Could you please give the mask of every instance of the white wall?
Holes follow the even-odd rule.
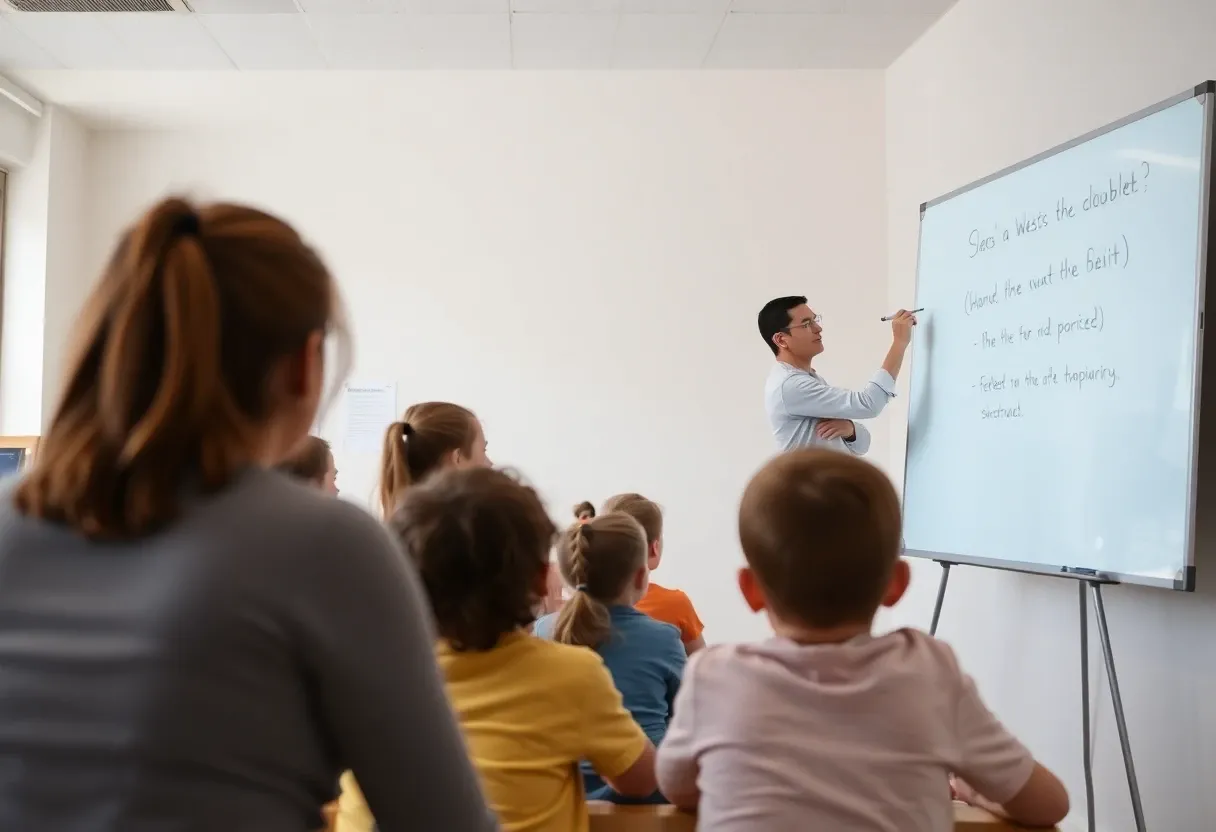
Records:
[[[886,88],[890,306],[910,302],[915,268],[918,204],[1215,76],[1216,4],[1203,0],[1024,0],[1018,3],[964,0],[888,70]],[[1154,830],[1216,829],[1216,755],[1211,746],[1216,730],[1216,604],[1200,565],[1200,591],[1193,596],[1119,587],[1107,589],[1109,622],[1148,824]],[[1073,828],[1084,828],[1076,587],[1072,583],[961,567],[952,572],[940,633],[954,643],[992,706],[1047,763],[1065,776],[1074,798]],[[1117,832],[1134,829],[1109,698],[1100,671],[1095,632],[1092,676],[1096,689],[1096,817],[1100,831]],[[914,591],[887,621],[926,625],[937,586],[937,566],[921,563]],[[900,409],[893,423],[892,448],[903,448],[907,414]],[[902,471],[901,452],[891,453],[893,472]]]
[[[314,240],[341,280],[353,318],[359,379],[397,381],[399,404],[442,398],[470,405],[483,418],[494,460],[518,465],[544,492],[554,514],[565,519],[576,500],[638,489],[666,506],[669,556],[657,579],[689,590],[715,639],[741,640],[766,629],[737,601],[735,507],[746,478],[772,451],[760,393],[772,359],[754,327],[759,305],[777,294],[808,293],[825,317],[829,347],[822,369],[840,383],[859,384],[873,372],[890,336],[876,319],[886,311],[882,73],[473,75],[455,81],[424,74],[385,78],[380,107],[360,113],[319,98],[308,120],[279,127],[205,133],[100,133],[91,144],[92,199],[88,215],[96,263],[121,223],[168,188],[256,202],[284,214]],[[339,451],[340,485],[364,499],[374,486],[374,460]],[[886,459],[885,431],[878,428],[873,458]]]

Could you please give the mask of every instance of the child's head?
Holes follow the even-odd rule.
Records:
[[[806,449],[783,454],[762,467],[747,486],[739,510],[740,539],[748,566],[740,573],[740,587],[753,610],[766,609],[775,623],[792,629],[836,631],[868,627],[880,605],[894,605],[906,589],[909,575],[907,564],[900,560],[901,518],[899,499],[889,479],[879,469],[849,454],[823,449]]]
[[[450,468],[428,479],[425,484],[408,490],[389,524],[418,569],[440,633],[458,651],[490,650],[502,637],[534,622],[534,609],[545,596],[550,546],[556,530],[536,492],[507,473],[487,468]]]
[[[386,431],[381,465],[380,502],[384,518],[390,517],[408,489],[436,471],[449,467],[488,467],[492,464],[486,455],[487,444],[481,424],[471,411],[458,405],[444,402],[428,402],[413,405],[406,410],[401,420],[391,424]]]
[[[563,643],[596,647],[608,637],[612,627],[608,607],[615,604],[633,605],[646,592],[648,577],[646,536],[640,525],[626,513],[611,512],[584,523],[576,523],[565,532],[558,544],[558,564],[563,578],[576,592],[564,605],[554,626],[554,639]]]
[[[652,571],[658,568],[661,560],[662,550],[663,515],[658,504],[637,493],[622,493],[609,498],[604,505],[604,512],[620,512],[630,515],[640,524],[646,535],[648,550],[648,568]]]
[[[574,516],[578,522],[586,522],[595,518],[596,512],[593,504],[589,501],[584,501],[574,506]]]
[[[329,442],[319,437],[310,435],[305,438],[290,458],[277,466],[279,470],[335,496],[339,493],[336,483],[337,472]]]

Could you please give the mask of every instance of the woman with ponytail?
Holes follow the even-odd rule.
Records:
[[[382,455],[379,500],[384,519],[389,519],[409,488],[420,483],[434,472],[450,467],[490,467],[491,463],[486,454],[487,444],[482,426],[476,416],[468,408],[445,402],[427,402],[413,405],[406,410],[401,420],[391,424],[386,431]]]
[[[538,620],[535,633],[561,643],[592,648],[602,657],[630,713],[656,747],[661,743],[672,716],[672,707],[687,659],[677,627],[653,620],[633,607],[646,592],[648,581],[646,533],[637,521],[625,513],[609,512],[585,522],[577,522],[565,532],[558,544],[558,564],[562,577],[574,591],[559,613]],[[618,802],[639,802],[619,795],[586,764],[582,769],[588,799]],[[661,803],[666,800],[657,792],[640,802]]]
[[[124,236],[76,324],[77,341],[62,392],[31,471],[0,493],[0,789],[0,828],[17,830],[248,829],[282,832],[315,829],[343,766],[356,770],[385,832],[419,829],[488,830],[494,828],[434,664],[428,615],[415,572],[385,530],[364,512],[268,470],[288,459],[314,423],[323,385],[325,342],[332,333],[345,341],[333,279],[314,251],[284,221],[249,207],[168,199],[155,206]]]

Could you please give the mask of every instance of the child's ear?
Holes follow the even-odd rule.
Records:
[[[646,589],[648,583],[649,573],[649,569],[645,564],[636,571],[633,581],[633,585],[636,590],[642,591]]]
[[[900,558],[896,563],[890,580],[881,602],[883,607],[892,607],[898,603],[907,590],[910,583],[910,566],[907,560]]]
[[[550,594],[550,585],[551,573],[554,567],[552,563],[546,563],[534,579],[533,586],[533,592],[535,596],[540,599],[547,599]]]
[[[657,568],[662,552],[662,543],[661,539],[657,539],[649,544],[648,555],[648,564],[651,569]]]
[[[744,567],[739,570],[738,577],[738,585],[742,595],[749,608],[754,612],[760,612],[766,608],[766,602],[763,591],[759,583],[750,567]]]

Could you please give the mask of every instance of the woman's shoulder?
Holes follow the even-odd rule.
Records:
[[[313,489],[277,472],[261,469],[244,473],[239,481],[220,493],[192,502],[185,510],[174,534],[209,543],[209,548],[226,550],[229,555],[247,559],[256,552],[256,561],[278,572],[280,567],[301,575],[316,571],[321,564],[341,563],[343,572],[353,577],[361,562],[399,556],[399,550],[388,531],[364,508]]]

